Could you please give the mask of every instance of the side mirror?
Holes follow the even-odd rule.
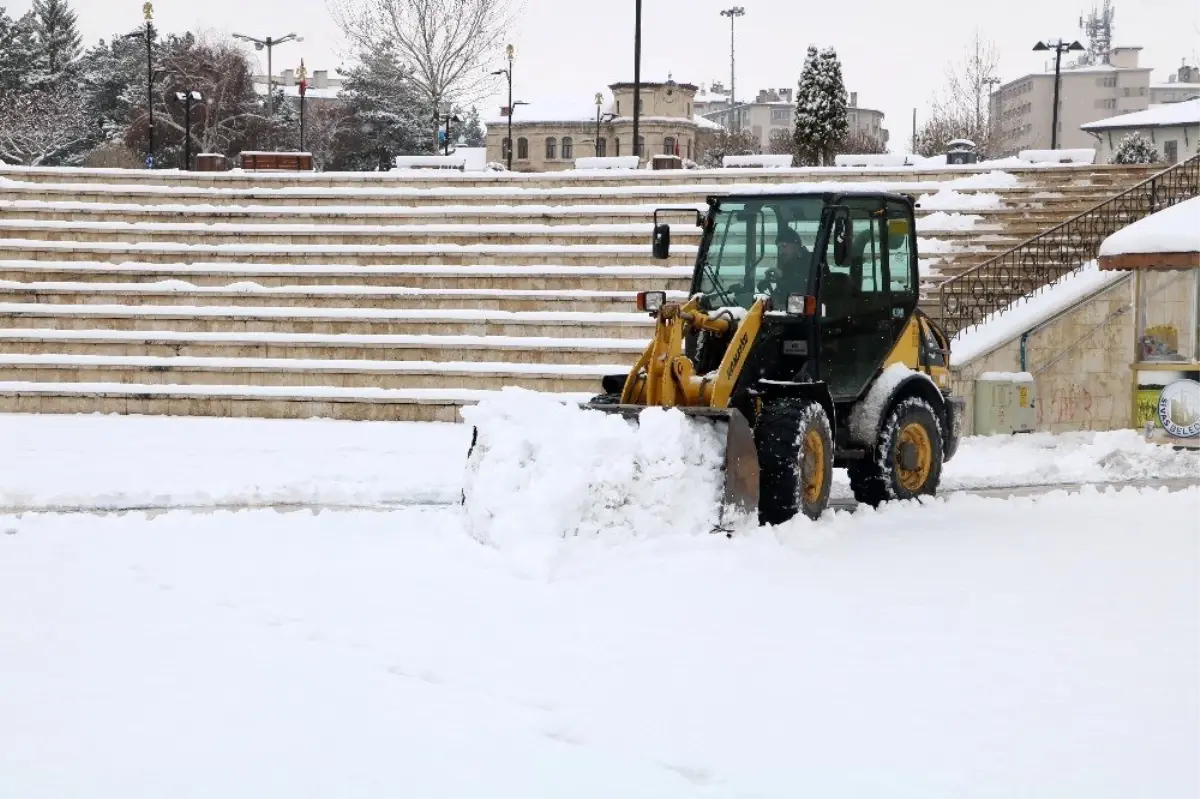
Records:
[[[851,245],[853,234],[852,223],[848,210],[838,209],[835,214],[831,235],[833,244],[834,260],[836,265],[844,266],[849,262]]]
[[[658,260],[665,260],[669,258],[670,248],[670,225],[666,223],[661,223],[654,226],[652,244],[653,257]]]

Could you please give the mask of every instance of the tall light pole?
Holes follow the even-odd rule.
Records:
[[[734,111],[736,90],[735,51],[735,23],[736,19],[745,15],[745,8],[738,6],[720,11],[721,16],[729,17],[731,26],[731,75],[729,101],[729,107],[732,126],[735,130],[740,129],[737,124],[736,114]]]
[[[1061,58],[1063,53],[1070,51],[1081,51],[1085,49],[1078,41],[1074,41],[1069,44],[1060,39],[1052,42],[1039,41],[1032,49],[1039,52],[1054,50],[1056,54],[1055,65],[1055,75],[1051,139],[1051,150],[1056,150],[1058,141],[1058,124],[1061,75]]]
[[[153,169],[155,152],[154,139],[155,126],[154,121],[154,78],[152,45],[155,33],[152,23],[153,13],[153,4],[147,0],[142,7],[145,24],[144,30],[126,35],[125,38],[135,39],[144,37],[146,45],[147,63],[147,99],[149,119],[147,157],[146,162],[147,168]]]
[[[506,75],[508,87],[508,103],[506,107],[507,125],[507,138],[508,144],[506,160],[506,167],[511,173],[512,167],[513,150],[515,145],[512,136],[512,120],[514,108],[513,99],[513,65],[515,54],[515,49],[512,44],[508,44],[505,51],[508,64],[508,68],[495,71],[491,74],[495,76]]]
[[[185,106],[185,144],[184,171],[191,171],[191,116],[193,103],[203,102],[204,98],[201,92],[193,90],[175,92],[174,99]]]
[[[296,71],[297,82],[299,90],[300,100],[300,143],[299,152],[305,152],[305,103],[308,84],[307,79],[307,71],[303,58],[300,64]]]
[[[642,0],[635,0],[635,27],[634,50],[634,83],[632,149],[633,154],[639,158],[640,165],[639,132],[641,105],[640,99],[641,89],[641,39],[642,17]]]
[[[989,98],[989,108],[991,108],[991,87],[999,85],[1001,79],[992,76],[981,79],[981,91],[977,93],[976,100],[976,117],[975,124],[976,136],[980,136],[983,129],[981,103],[983,92],[986,91]]]
[[[272,51],[274,46],[291,41],[304,42],[304,38],[294,33],[290,33],[284,36],[276,38],[270,37],[261,40],[243,34],[233,33],[233,38],[245,41],[254,44],[256,50],[261,51],[265,48],[267,52],[268,96],[268,118],[273,117],[273,70]]]

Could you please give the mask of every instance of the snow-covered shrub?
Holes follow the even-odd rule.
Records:
[[[98,147],[87,155],[83,162],[83,166],[90,168],[108,168],[139,169],[144,167],[143,159],[122,144],[112,143]]]
[[[1127,135],[1122,139],[1110,160],[1110,164],[1152,164],[1160,161],[1161,157],[1155,145],[1145,135],[1135,132]]]

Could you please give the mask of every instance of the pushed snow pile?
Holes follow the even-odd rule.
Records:
[[[501,547],[527,540],[616,533],[625,536],[652,536],[672,532],[708,532],[719,519],[724,485],[724,424],[686,416],[675,410],[647,407],[636,420],[564,403],[537,393],[511,388],[475,406],[462,408],[463,417],[478,431],[475,446],[468,461],[464,487],[468,531],[479,541]]]

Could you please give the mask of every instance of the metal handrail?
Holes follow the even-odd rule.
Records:
[[[941,324],[949,335],[979,324],[991,314],[1005,309],[1018,300],[1027,299],[1062,277],[1078,271],[1095,258],[1104,239],[1121,228],[1162,209],[1200,194],[1200,153],[1164,170],[1087,210],[982,263],[944,281],[937,289]]]

